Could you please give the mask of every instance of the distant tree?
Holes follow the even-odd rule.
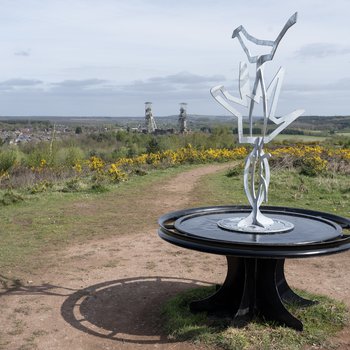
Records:
[[[210,127],[204,126],[200,128],[200,131],[204,133],[211,133],[212,131]]]
[[[156,153],[160,151],[161,151],[159,143],[156,138],[152,138],[148,143],[148,144],[146,148],[148,154],[152,153]]]
[[[115,136],[117,141],[122,142],[126,140],[127,138],[127,133],[125,131],[121,130],[120,130],[116,132]]]
[[[127,151],[127,157],[131,158],[137,155],[138,153],[138,148],[136,144],[131,144],[133,145],[130,145]]]
[[[81,134],[82,132],[82,127],[81,126],[77,126],[75,130],[75,134]]]

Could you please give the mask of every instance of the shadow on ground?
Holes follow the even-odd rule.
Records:
[[[0,274],[0,296],[11,295],[36,295],[59,296],[70,296],[71,292],[76,291],[76,289],[55,285],[47,283],[39,285],[24,285],[20,279],[12,278],[5,276]]]
[[[141,344],[164,343],[170,343],[163,329],[162,307],[167,300],[184,290],[209,284],[207,282],[185,279],[166,277],[137,277],[105,282],[82,289],[70,295],[62,304],[61,313],[64,319],[75,328],[89,334],[118,341]]]

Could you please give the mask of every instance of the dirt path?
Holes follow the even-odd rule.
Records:
[[[189,207],[191,203],[191,193],[200,177],[217,171],[228,165],[211,165],[188,171],[159,186],[155,186],[153,196],[143,196],[141,201],[133,205],[151,213],[144,222],[144,230],[131,234],[118,235],[118,220],[103,223],[107,229],[114,228],[116,234],[111,238],[78,244],[73,246],[56,256],[52,256],[51,263],[25,277],[27,283],[19,289],[1,293],[0,336],[0,349],[16,349],[20,350],[41,349],[105,350],[110,349],[202,349],[202,346],[185,343],[175,343],[168,340],[162,330],[161,306],[163,302],[180,291],[197,285],[223,282],[226,264],[223,257],[195,252],[175,247],[159,239],[156,233],[157,225],[155,221],[154,213],[162,214],[168,211]],[[344,300],[350,306],[349,290],[350,284],[349,262],[350,254],[344,253],[336,256],[287,262],[287,276],[291,285]],[[82,215],[88,215],[89,210],[96,210],[93,203],[81,203],[73,210],[81,210]],[[345,330],[339,339],[342,344],[341,349],[350,349],[350,332]]]

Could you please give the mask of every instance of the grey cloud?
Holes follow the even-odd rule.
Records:
[[[30,56],[30,50],[21,50],[14,52],[14,55],[17,56],[21,56],[26,57]]]
[[[337,82],[329,85],[330,88],[337,90],[350,90],[350,78],[342,78]]]
[[[283,86],[283,91],[297,92],[301,93],[305,92],[318,91],[350,91],[350,78],[343,78],[339,80],[331,83],[325,84],[287,84]]]
[[[23,79],[19,78],[17,79],[11,79],[1,82],[0,81],[0,86],[5,87],[10,87],[8,88],[14,87],[33,86],[38,85],[44,83],[40,80],[32,79]]]
[[[146,81],[138,80],[123,86],[118,89],[121,92],[131,92],[140,93],[145,92],[146,94],[152,92],[152,93],[157,91],[160,93],[175,91],[177,90],[173,85],[169,84],[167,84],[163,81],[148,80]]]
[[[191,90],[194,94],[197,91],[207,91],[214,83],[221,83],[225,81],[225,77],[220,75],[208,76],[203,76],[194,74],[187,72],[178,72],[180,73],[161,77],[153,77],[146,80],[141,80],[135,81],[122,87],[120,91],[134,93],[143,93],[147,94],[151,93],[155,93],[159,95],[167,93],[177,93]]]
[[[81,80],[66,80],[59,82],[44,82],[40,80],[32,79],[23,79],[19,78],[17,79],[11,79],[0,82],[0,90],[3,92],[13,93],[17,94],[24,90],[28,94],[30,90],[34,93],[49,94],[57,94],[62,95],[66,94],[83,95],[97,95],[110,94],[115,91],[115,87],[106,85],[107,80],[97,79],[94,78]]]
[[[56,93],[62,95],[66,94],[83,95],[108,95],[112,94],[136,96],[137,95],[147,95],[151,94],[161,96],[168,94],[176,95],[180,93],[189,94],[201,94],[208,91],[216,83],[222,83],[226,81],[225,77],[220,75],[206,76],[198,75],[187,72],[181,72],[172,75],[152,77],[145,80],[139,80],[133,81],[127,84],[121,85],[115,82],[97,78],[83,79],[81,80],[77,79],[65,80],[57,82],[48,82],[44,83],[40,80],[20,79],[12,79],[0,83],[0,90],[10,90],[15,87],[17,91],[21,87],[34,87],[39,84],[45,84],[45,92],[52,94]]]
[[[154,77],[149,79],[150,81],[159,82],[163,82],[168,83],[189,85],[190,84],[207,83],[211,82],[224,81],[225,77],[220,75],[208,76],[203,76],[194,74],[184,71],[173,75],[169,75],[164,77]]]
[[[74,88],[84,88],[86,87],[99,85],[103,84],[107,82],[107,80],[100,79],[96,79],[92,78],[94,79],[74,80],[65,80],[61,82],[51,84],[53,85],[61,87]]]
[[[154,77],[144,80],[138,80],[122,85],[117,82],[94,78],[79,80],[66,80],[55,82],[42,82],[38,80],[12,79],[0,84],[0,91],[18,95],[22,93],[47,96],[65,98],[71,97],[82,98],[86,97],[91,98],[96,98],[100,97],[107,98],[114,96],[115,98],[144,99],[150,98],[155,99],[159,98],[166,99],[179,99],[184,100],[208,98],[210,96],[209,91],[213,85],[227,81],[224,76],[203,76],[180,71],[180,73],[161,77]],[[42,83],[42,86],[38,85],[39,89],[34,85]]]
[[[350,46],[344,46],[331,43],[324,43],[320,42],[322,43],[313,43],[306,45],[302,47],[297,51],[296,50],[296,55],[297,57],[306,58],[322,58],[330,56],[339,55],[349,54],[350,52]]]
[[[128,89],[115,83],[88,85],[88,88],[57,86],[47,82],[43,83],[44,88],[40,85],[32,85],[3,90],[0,84],[0,104],[5,114],[12,115],[143,115],[144,101],[154,101],[155,115],[176,113],[178,109],[178,103],[184,101],[189,103],[189,113],[202,114],[224,114],[225,112],[210,96],[209,89],[214,83],[192,84],[184,87],[177,88],[177,84],[161,84],[150,80],[134,82],[128,85]],[[282,115],[288,113],[297,107],[306,108],[308,114],[316,114],[325,115],[346,113],[350,84],[350,77],[329,84],[317,85],[285,85],[281,97],[282,102],[278,108],[278,113]],[[237,91],[236,85],[231,89],[227,86],[232,92]],[[337,104],[331,101],[336,98]],[[338,91],[333,87],[337,85]]]

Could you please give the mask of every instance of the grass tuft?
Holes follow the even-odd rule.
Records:
[[[246,350],[250,349],[269,350],[298,350],[307,345],[318,346],[332,346],[327,339],[345,326],[348,320],[348,313],[345,304],[326,297],[298,291],[301,296],[320,302],[308,308],[299,308],[295,305],[287,305],[290,312],[303,321],[305,331],[299,332],[287,327],[282,327],[260,320],[254,320],[243,328],[236,328],[231,326],[230,319],[209,316],[205,313],[191,313],[189,307],[191,301],[207,297],[215,292],[215,287],[202,287],[183,292],[167,302],[163,310],[166,321],[165,328],[170,339],[181,341],[188,340],[222,348],[226,350]]]
[[[0,199],[0,205],[6,206],[18,203],[24,201],[24,197],[20,194],[10,189],[11,190],[6,190],[2,195]]]

